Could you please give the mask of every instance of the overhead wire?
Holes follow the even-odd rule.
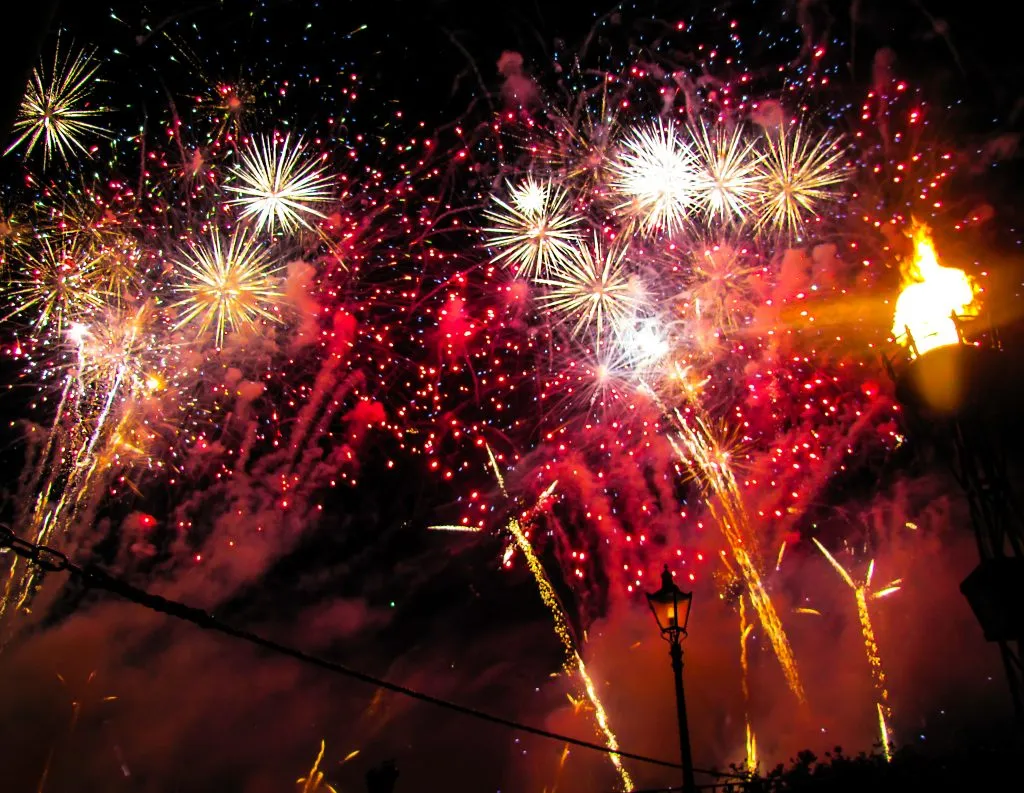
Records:
[[[233,626],[198,608],[148,592],[92,564],[80,565],[68,558],[66,554],[47,546],[35,544],[17,536],[10,528],[0,524],[0,550],[8,549],[48,572],[65,572],[89,588],[103,590],[151,610],[251,644],[337,674],[466,716],[559,742],[652,765],[681,770],[681,764],[619,749],[613,750],[606,746],[533,726],[425,693],[272,640],[250,631]],[[742,775],[695,768],[695,772],[722,778],[727,777],[742,778]]]

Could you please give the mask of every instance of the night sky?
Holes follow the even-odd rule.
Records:
[[[686,32],[705,31],[717,43],[741,20],[747,64],[799,58],[802,20],[819,32],[834,89],[821,104],[811,92],[797,100],[850,136],[834,107],[852,107],[876,77],[878,49],[892,48],[898,74],[928,97],[935,120],[929,134],[966,162],[1003,140],[1006,153],[991,168],[960,167],[957,209],[989,208],[994,220],[957,237],[953,212],[935,221],[939,248],[973,273],[985,269],[992,310],[1013,340],[1018,316],[1020,65],[1012,29],[994,19],[996,3],[826,2],[636,3],[613,9],[574,1],[484,4],[465,1],[63,3],[42,47],[45,61],[57,45],[97,49],[96,100],[111,110],[111,135],[88,156],[42,171],[38,155],[0,158],[0,208],[30,225],[56,197],[139,178],[139,150],[134,135],[157,143],[146,151],[151,191],[168,211],[187,201],[168,186],[176,181],[178,145],[209,122],[201,99],[221,85],[246,85],[253,93],[241,133],[272,130],[301,136],[355,174],[339,226],[351,217],[373,217],[338,257],[367,275],[326,309],[326,278],[307,296],[303,262],[323,273],[335,260],[292,251],[287,259],[286,298],[297,305],[295,326],[331,330],[328,342],[286,336],[226,344],[244,363],[211,365],[192,384],[177,452],[163,454],[164,467],[109,477],[53,544],[83,563],[97,563],[134,583],[294,647],[467,706],[600,743],[588,706],[563,670],[563,649],[521,554],[500,527],[510,517],[530,511],[547,442],[540,429],[522,429],[545,411],[520,391],[502,407],[521,418],[488,428],[488,443],[500,449],[509,493],[496,484],[481,444],[470,446],[445,427],[437,452],[423,450],[426,433],[490,395],[463,370],[451,373],[446,412],[402,407],[422,398],[423,371],[450,352],[434,336],[440,313],[426,318],[395,303],[399,283],[415,282],[427,296],[466,272],[466,304],[489,307],[488,254],[469,228],[500,184],[500,144],[511,150],[527,139],[525,121],[571,89],[574,68],[613,69],[685,19]],[[0,791],[287,791],[327,742],[320,769],[339,792],[361,790],[367,769],[394,758],[401,772],[396,791],[563,791],[622,789],[607,758],[579,747],[562,757],[563,745],[430,707],[173,620],[48,575],[26,610],[0,616]],[[716,565],[720,541],[689,478],[652,486],[650,473],[623,456],[608,465],[622,491],[649,489],[679,503],[649,519],[648,584],[678,545],[695,595],[685,669],[694,758],[700,768],[724,768],[743,759],[744,707],[758,734],[763,769],[808,748],[869,751],[878,738],[869,674],[852,593],[809,541],[813,535],[861,574],[874,558],[877,587],[902,578],[902,590],[870,607],[894,709],[896,742],[939,753],[967,745],[1000,745],[1012,719],[997,648],[986,643],[957,585],[978,562],[967,506],[952,476],[911,444],[877,444],[819,486],[812,506],[778,533],[765,534],[767,583],[798,659],[809,704],[799,706],[786,685],[769,643],[755,628],[750,650],[750,703],[741,692],[735,600]],[[623,749],[674,761],[678,749],[667,646],[659,638],[645,602],[619,568],[637,558],[603,550],[593,539],[593,563],[576,580],[562,543],[562,526],[583,525],[581,504],[599,488],[585,475],[539,520],[537,547]],[[32,365],[27,318],[4,313],[1,519],[17,530],[25,524],[27,474],[59,402],[61,380]],[[897,271],[823,310],[839,312],[866,294],[883,338]],[[851,383],[860,400],[876,396],[884,375],[877,355],[860,350]],[[470,491],[488,505],[480,533],[429,531],[427,525],[458,522],[469,511]],[[465,209],[437,241],[406,233],[430,214]],[[638,789],[678,783],[674,771],[627,762]],[[412,165],[400,144],[431,139],[436,147],[436,175]],[[179,221],[161,242],[171,251],[213,215]],[[508,325],[541,348],[541,321],[519,314]],[[218,172],[199,169],[188,189],[196,206]],[[302,401],[322,392],[336,402],[322,414],[306,415]],[[781,274],[821,262],[780,251]],[[518,107],[515,79],[535,87],[536,106]],[[280,464],[291,439],[310,421],[309,441]],[[228,148],[215,134],[201,148],[210,163]],[[744,369],[730,370],[719,394],[740,390]],[[349,345],[340,371],[317,357]],[[666,63],[703,35],[664,45]],[[524,68],[510,77],[502,53],[520,53]],[[585,466],[588,451],[560,462],[562,473]],[[404,168],[416,172],[406,196],[394,189]],[[23,247],[3,247],[5,267],[17,267]],[[244,477],[224,474],[250,453],[251,469]],[[449,480],[440,474],[451,460],[472,459]],[[785,564],[774,564],[780,536],[788,537]]]

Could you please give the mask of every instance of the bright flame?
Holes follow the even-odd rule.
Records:
[[[911,229],[914,251],[913,259],[901,265],[902,290],[896,304],[892,334],[901,345],[909,346],[908,329],[913,340],[915,356],[932,349],[959,343],[959,335],[952,315],[972,316],[978,313],[978,306],[975,299],[978,288],[963,270],[941,266],[938,262],[929,227],[923,223],[913,220]]]

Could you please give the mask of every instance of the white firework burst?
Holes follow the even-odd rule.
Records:
[[[293,232],[301,228],[312,228],[309,218],[326,216],[316,208],[331,199],[331,179],[315,158],[304,158],[304,148],[300,141],[291,145],[290,135],[279,139],[265,137],[250,142],[239,163],[230,172],[236,183],[227,185],[225,189],[238,196],[227,203],[242,208],[241,217],[253,220],[257,230]]]
[[[624,245],[604,246],[596,234],[592,245],[582,245],[564,267],[556,270],[547,278],[538,279],[538,283],[547,287],[547,291],[538,297],[538,301],[547,308],[558,312],[571,327],[572,335],[579,336],[592,331],[596,350],[600,351],[609,333],[617,334],[627,320],[633,317],[644,302],[644,291],[637,277],[629,272],[626,265],[628,247]]]
[[[848,174],[842,163],[844,152],[835,139],[827,135],[813,135],[803,123],[796,123],[788,129],[768,133],[765,138],[765,148],[759,162],[759,171],[762,182],[756,227],[759,231],[772,233],[782,236],[799,237],[809,219],[817,216],[823,203],[834,198],[834,188],[845,180]]]
[[[74,56],[62,57],[58,44],[51,69],[46,69],[42,64],[34,69],[13,127],[16,137],[6,150],[5,154],[25,143],[25,155],[31,155],[38,144],[42,147],[44,168],[54,154],[59,155],[66,163],[74,153],[87,155],[88,151],[82,140],[86,135],[109,136],[109,131],[92,122],[93,118],[105,112],[106,108],[90,106],[90,95],[94,77],[100,66],[91,53],[81,50]]]
[[[746,139],[741,127],[737,126],[730,130],[717,125],[710,129],[702,122],[690,131],[697,168],[696,182],[697,203],[707,222],[729,223],[742,221],[749,215],[758,197],[762,180],[759,171],[760,158],[756,150],[754,141]]]
[[[671,234],[681,229],[699,197],[699,173],[693,152],[680,137],[672,121],[664,122],[660,119],[653,124],[632,130],[622,142],[618,154],[609,165],[611,188],[623,199],[616,208],[628,214],[644,233],[663,231]]]
[[[485,216],[493,225],[486,230],[489,245],[498,251],[492,260],[513,268],[517,276],[536,279],[568,265],[581,243],[579,228],[582,217],[573,212],[569,195],[565,190],[547,180],[539,181],[529,176],[518,185],[508,184],[508,202],[493,197],[494,207],[484,211]]]

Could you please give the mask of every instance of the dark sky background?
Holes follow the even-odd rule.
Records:
[[[328,743],[322,768],[339,791],[360,790],[365,769],[388,757],[400,763],[399,791],[538,791],[556,784],[564,792],[613,790],[616,781],[606,761],[576,748],[559,778],[560,746],[477,723],[264,653],[139,608],[72,589],[58,596],[56,619],[36,624],[0,655],[0,791],[35,791],[49,758],[48,792],[285,791],[308,767],[322,738]],[[216,581],[180,574],[162,592],[208,608],[251,629],[436,695],[592,740],[593,733],[566,701],[567,684],[555,677],[561,654],[528,575],[497,572],[502,542],[425,533],[409,524],[428,497],[414,461],[389,472],[371,447],[364,463],[365,488],[338,498],[314,536],[273,535],[262,549],[214,561]],[[268,72],[355,65],[369,94],[360,123],[371,127],[397,105],[434,125],[456,120],[485,88],[496,97],[502,81],[495,64],[504,50],[522,51],[530,69],[542,70],[558,39],[577,43],[609,7],[580,3],[446,1],[282,2],[114,3],[64,3],[57,18],[76,42],[121,52],[109,91],[156,115],[197,65],[167,60],[172,51],[158,35],[146,40],[143,22],[189,33],[188,44],[207,76],[241,74],[276,53]],[[977,559],[963,506],[950,482],[940,475],[895,471],[869,504],[853,504],[862,522],[890,528],[913,520],[928,539],[911,545],[894,532],[877,557],[878,575],[903,570],[908,588],[875,609],[876,627],[895,699],[898,735],[905,741],[939,748],[988,739],[1008,723],[1005,686],[995,649],[985,643],[956,587]],[[857,79],[868,79],[874,49],[893,46],[907,75],[925,80],[935,95],[963,99],[953,114],[961,139],[1018,129],[1020,60],[1000,3],[877,2],[807,4],[849,36],[852,6],[859,54],[852,68]],[[862,653],[859,628],[846,609],[853,597],[821,559],[804,559],[798,587],[782,579],[775,596],[787,607],[802,605],[795,592],[823,592],[817,606],[828,616],[787,621],[798,658],[815,659],[803,667],[812,707],[800,710],[789,696],[769,650],[753,653],[753,712],[765,757],[777,762],[803,747],[869,749],[873,726],[869,680],[848,659]],[[624,748],[661,757],[676,756],[668,654],[643,608],[618,603],[589,629],[588,660]],[[697,589],[686,673],[695,758],[704,767],[736,760],[743,747],[735,620],[707,582]],[[780,4],[735,2],[717,6],[775,23]],[[670,772],[631,764],[639,786],[673,783]],[[711,3],[649,3],[642,6],[664,16]],[[8,445],[5,470],[12,481],[19,452]]]

